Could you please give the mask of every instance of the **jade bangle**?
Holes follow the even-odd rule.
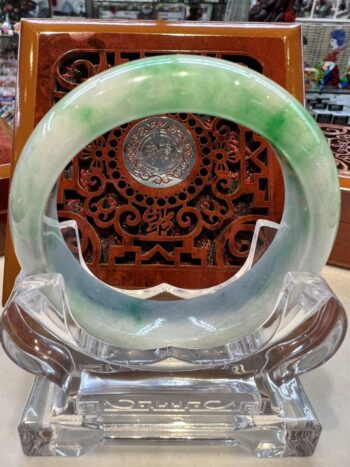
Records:
[[[221,60],[196,56],[172,55],[139,60],[111,69],[92,78],[71,92],[52,108],[35,129],[22,152],[13,178],[10,199],[10,221],[16,253],[25,275],[57,271],[63,275],[72,317],[82,328],[96,338],[113,345],[133,349],[148,349],[173,345],[190,348],[207,348],[235,341],[252,333],[267,320],[275,305],[285,274],[289,271],[319,272],[325,263],[333,243],[339,216],[339,192],[336,168],[331,152],[316,123],[298,102],[283,89],[263,76],[249,69]],[[127,122],[151,115],[187,112],[213,115],[237,122],[264,136],[276,149],[283,173],[285,185],[285,206],[281,226],[270,248],[250,271],[213,293],[191,299],[165,302],[134,298],[113,289],[84,270],[70,253],[59,231],[55,203],[48,207],[50,197],[60,173],[75,154],[98,136]]]

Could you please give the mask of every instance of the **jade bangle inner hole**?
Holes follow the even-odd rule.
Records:
[[[233,122],[216,117],[185,113],[149,117],[125,124],[95,139],[78,153],[75,158],[65,169],[61,177],[60,199],[58,203],[59,220],[74,220],[80,226],[79,240],[73,228],[64,228],[64,241],[78,260],[79,243],[86,266],[94,276],[104,280],[103,268],[111,265],[110,255],[112,248],[128,240],[143,252],[160,245],[165,255],[158,254],[150,261],[145,260],[144,269],[150,264],[164,268],[175,268],[166,257],[167,253],[174,254],[177,247],[190,237],[194,248],[201,248],[205,250],[204,260],[210,268],[223,261],[225,267],[237,266],[231,277],[243,267],[240,274],[244,274],[257,219],[272,219],[279,222],[282,213],[274,213],[271,197],[277,195],[271,189],[272,183],[279,184],[283,197],[283,178],[281,173],[265,173],[277,160],[266,142],[257,134]],[[276,231],[274,227],[266,238],[266,227],[260,231],[253,262],[258,261],[267,249]],[[115,266],[134,268],[136,262],[126,245],[124,257],[115,257]],[[199,260],[192,259],[193,264],[188,264],[189,254],[184,253],[182,267],[198,268]],[[216,242],[220,242],[226,234],[224,249],[215,257]],[[167,282],[174,285],[171,281],[161,278],[155,286]],[[137,283],[135,288],[140,290],[150,288]],[[185,290],[193,289],[190,283],[179,288]],[[201,229],[196,233],[192,232],[199,223]],[[73,182],[74,191],[65,188]],[[171,299],[179,298],[170,291]],[[215,287],[227,280],[211,284]],[[121,291],[130,287],[121,284]],[[181,218],[178,212],[185,209]],[[109,281],[110,286],[120,285]]]

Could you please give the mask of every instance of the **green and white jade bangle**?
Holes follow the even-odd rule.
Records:
[[[297,101],[283,89],[263,76],[246,68],[221,60],[196,56],[172,55],[139,60],[111,69],[92,78],[67,95],[43,118],[29,139],[21,155],[13,178],[10,199],[10,221],[16,253],[25,275],[57,271],[63,275],[72,316],[79,326],[96,338],[119,347],[142,350],[172,345],[190,348],[207,348],[235,341],[252,333],[268,319],[277,300],[285,274],[289,271],[319,272],[325,263],[333,243],[339,216],[339,194],[337,172],[331,152],[315,122]],[[48,217],[48,202],[60,174],[74,155],[95,138],[120,125],[146,116],[182,112],[190,112],[217,116],[240,123],[268,139],[277,151],[285,182],[285,207],[281,226],[269,250],[247,273],[212,293],[194,298],[167,302],[140,299],[128,296],[103,283],[83,269],[70,253],[59,231],[55,206],[53,217]]]

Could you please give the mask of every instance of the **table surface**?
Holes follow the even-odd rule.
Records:
[[[270,466],[285,467],[289,466],[318,467],[350,467],[350,376],[349,371],[350,349],[350,335],[347,335],[342,346],[336,355],[323,366],[301,378],[305,389],[323,426],[323,430],[315,454],[310,458],[256,459],[238,448],[218,446],[157,446],[153,445],[103,446],[96,448],[80,458],[25,457],[22,452],[17,431],[17,426],[33,380],[31,375],[20,369],[9,360],[0,347],[0,466],[8,467],[27,466],[43,467],[60,466],[76,466],[127,467],[140,466],[144,467],[173,466],[185,467],[202,465],[206,467],[247,466],[263,467]],[[350,271],[328,266],[321,272],[342,302],[349,314],[350,312]],[[3,258],[0,258],[0,284],[2,284],[3,266]]]

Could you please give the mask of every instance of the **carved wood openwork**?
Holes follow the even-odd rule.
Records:
[[[91,271],[107,283],[125,287],[153,286],[161,282],[168,282],[178,286],[198,288],[209,286],[222,282],[237,272],[247,257],[256,221],[262,219],[280,220],[283,202],[282,183],[278,166],[272,151],[264,139],[241,126],[214,116],[187,114],[171,114],[131,122],[102,135],[82,150],[66,168],[60,182],[58,204],[60,219],[76,219],[80,231],[83,256]],[[80,50],[63,55],[57,63],[54,79],[53,96],[56,101],[88,78],[115,65],[155,53],[92,52]],[[250,57],[235,55],[211,54],[252,67],[261,72],[262,66]]]
[[[347,126],[320,124],[322,130],[324,135],[327,139],[331,150],[334,156],[337,167],[338,173],[340,177],[346,177],[350,178],[350,127]]]

